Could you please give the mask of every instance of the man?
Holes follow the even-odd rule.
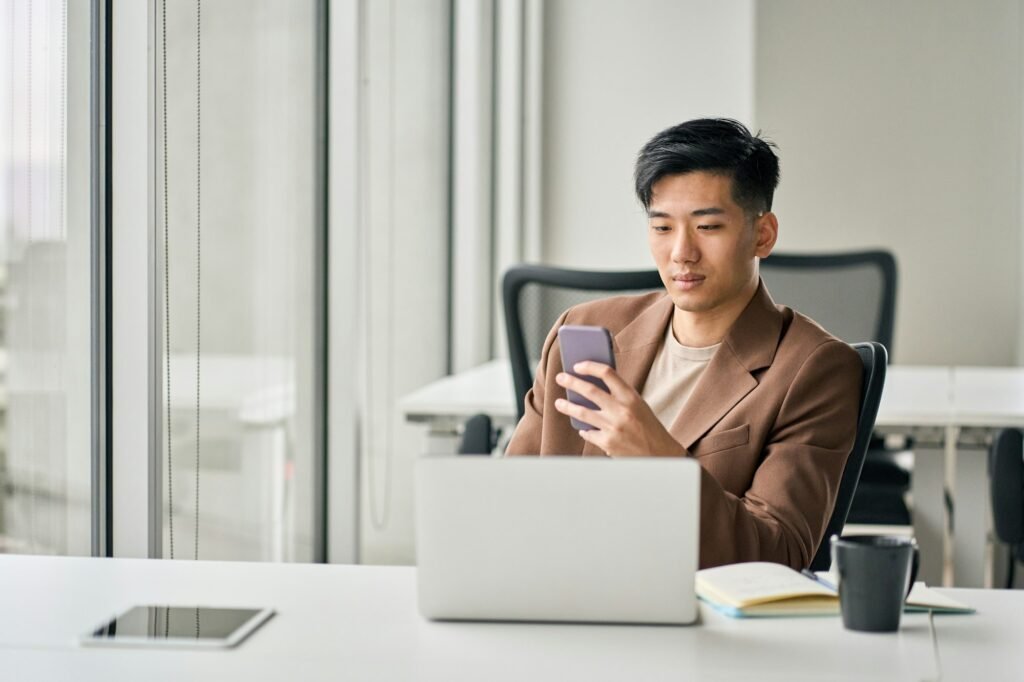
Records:
[[[843,469],[855,438],[862,367],[857,353],[806,317],[773,302],[758,274],[758,260],[769,256],[778,236],[778,220],[770,210],[779,175],[778,160],[770,145],[733,120],[701,118],[660,132],[641,149],[635,169],[636,194],[647,212],[649,246],[666,291],[637,296],[621,296],[583,304],[563,312],[545,342],[535,382],[525,400],[525,412],[507,448],[508,455],[659,456],[695,457],[701,465],[700,567],[755,560],[779,562],[797,569],[810,565],[833,508]],[[579,363],[575,372],[603,379],[610,393],[563,371],[556,332],[564,324],[605,326],[612,333],[616,369],[600,363]],[[564,399],[568,388],[593,401],[600,410],[589,410]],[[569,415],[594,426],[596,430],[576,431],[570,424]]]

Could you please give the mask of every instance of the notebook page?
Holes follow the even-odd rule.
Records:
[[[754,604],[779,600],[792,597],[820,595],[835,598],[835,593],[786,566],[768,562],[749,562],[704,569],[696,573],[697,595],[722,603],[742,608]]]

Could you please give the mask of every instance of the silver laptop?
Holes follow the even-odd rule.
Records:
[[[618,459],[569,457],[513,458],[426,456],[417,461],[416,492],[416,525],[419,609],[425,617],[435,619],[555,621],[680,624],[693,622],[697,615],[694,581],[698,560],[699,465],[691,459],[671,458]]]

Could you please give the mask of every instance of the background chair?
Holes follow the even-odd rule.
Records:
[[[640,294],[664,288],[657,270],[631,271],[586,271],[534,265],[512,266],[503,277],[503,302],[510,362],[512,370],[518,419],[523,417],[525,395],[533,384],[533,372],[538,362],[543,343],[552,326],[563,312],[570,307],[591,300],[629,293]]]
[[[833,535],[841,535],[858,486],[858,482],[871,441],[885,378],[888,357],[885,347],[875,342],[853,344],[861,359],[863,366],[860,407],[855,442],[845,466],[833,511],[820,544],[810,566],[812,571],[825,571],[829,569],[831,562],[829,538]]]
[[[1005,588],[1013,588],[1016,560],[1024,561],[1024,437],[1019,429],[1004,429],[997,432],[990,449],[988,463],[993,520],[996,537],[1010,547]]]
[[[883,344],[891,357],[893,346],[897,276],[896,258],[886,250],[823,254],[773,254],[760,263],[761,275],[776,302],[790,307],[812,318],[833,334],[849,343],[868,340]],[[885,449],[881,438],[874,438],[870,444],[849,516],[850,523],[898,525],[911,525],[911,517],[904,498],[910,487],[910,470],[899,462],[900,453]]]

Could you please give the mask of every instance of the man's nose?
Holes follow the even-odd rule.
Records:
[[[673,246],[671,257],[673,261],[678,263],[691,262],[697,262],[700,258],[700,253],[693,235],[692,231],[688,229],[683,229],[678,231],[676,240]]]

